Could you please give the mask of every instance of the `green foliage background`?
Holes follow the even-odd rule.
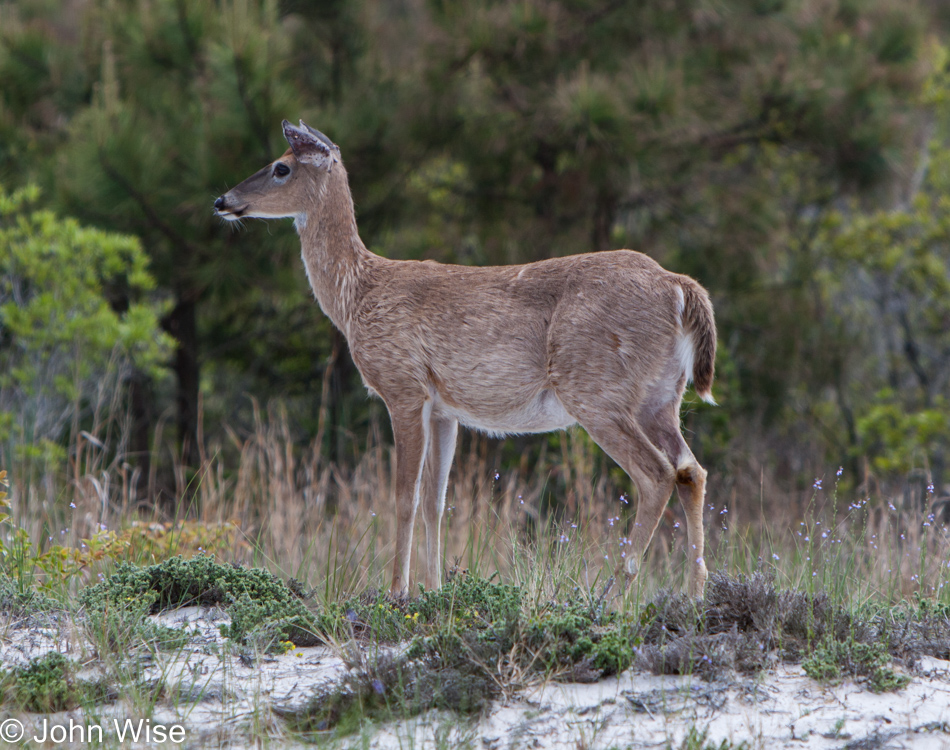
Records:
[[[0,440],[21,457],[39,451],[62,460],[66,454],[57,446],[70,420],[77,420],[90,401],[114,396],[102,390],[114,390],[123,370],[137,366],[155,378],[163,377],[162,365],[175,343],[158,325],[163,305],[149,296],[156,284],[147,269],[148,260],[137,238],[80,226],[74,219],[61,219],[49,210],[31,210],[30,204],[39,201],[39,190],[30,186],[10,194],[0,193],[0,331],[4,337],[0,353]],[[120,314],[108,301],[118,295],[128,302]]]
[[[674,0],[650,3],[598,0],[322,1],[283,0],[24,0],[0,3],[0,180],[9,194],[31,183],[42,185],[41,204],[90,228],[40,212],[5,221],[0,272],[9,280],[13,263],[40,264],[43,252],[14,262],[13,247],[56,247],[75,234],[79,258],[63,277],[35,276],[48,326],[25,322],[29,305],[6,301],[0,321],[4,431],[18,423],[18,444],[63,443],[82,423],[35,435],[25,430],[14,387],[79,400],[82,387],[118,346],[130,371],[121,384],[131,415],[130,456],[154,453],[153,428],[163,411],[175,413],[179,452],[196,464],[201,398],[205,436],[250,425],[252,399],[288,402],[301,442],[322,430],[325,450],[338,462],[352,461],[376,423],[388,430],[381,406],[367,400],[343,343],[311,300],[292,227],[253,223],[239,233],[212,217],[213,198],[283,152],[279,120],[303,118],[338,142],[347,163],[364,241],[381,255],[469,264],[511,263],[620,247],[636,248],[701,281],[713,293],[720,338],[716,409],[691,404],[683,416],[698,458],[725,477],[767,469],[790,486],[812,481],[816,467],[845,464],[853,481],[899,479],[918,469],[939,489],[947,476],[950,362],[950,246],[948,242],[948,56],[941,43],[950,22],[940,4],[899,0]],[[48,351],[51,337],[79,352],[70,381],[29,377],[24,352]],[[512,439],[499,455],[532,471],[538,442]],[[81,280],[98,262],[121,273],[122,283]],[[80,282],[92,297],[83,303],[67,291]]]

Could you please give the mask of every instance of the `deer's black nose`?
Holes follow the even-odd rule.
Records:
[[[223,209],[225,204],[224,197],[222,196],[216,199],[214,203],[214,208],[218,210]]]

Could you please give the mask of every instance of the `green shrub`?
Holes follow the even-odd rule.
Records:
[[[848,676],[861,676],[865,678],[870,689],[876,692],[893,691],[903,689],[910,681],[909,677],[897,673],[888,666],[890,659],[886,646],[882,643],[864,643],[851,640],[839,641],[828,639],[817,646],[812,654],[802,662],[802,666],[807,675],[818,681],[832,683],[838,682]]]
[[[137,238],[80,226],[77,222],[34,207],[39,199],[39,189],[30,186],[9,194],[0,189],[0,339],[0,443],[10,440],[20,457],[65,457],[59,444],[76,406],[96,393],[107,372],[114,373],[119,365],[131,364],[158,377],[162,363],[172,350],[173,339],[161,330],[160,321],[164,308],[148,298],[156,283],[148,270],[148,258]],[[120,299],[124,312],[116,312]]]
[[[47,713],[71,710],[79,706],[95,704],[115,698],[114,691],[110,691],[104,682],[76,679],[79,665],[59,652],[52,652],[41,657],[32,659],[27,665],[5,673],[4,677],[6,698],[24,710],[41,713]]]
[[[222,634],[243,644],[252,636],[256,640],[266,635],[267,649],[280,649],[280,642],[289,642],[299,646],[314,645],[321,641],[316,635],[316,620],[298,595],[274,575],[264,570],[218,564],[211,556],[200,555],[187,560],[177,556],[158,564],[142,567],[122,563],[106,581],[84,590],[79,599],[88,610],[101,614],[115,610],[141,616],[179,607],[198,604],[223,606],[232,617],[231,625],[222,626]]]

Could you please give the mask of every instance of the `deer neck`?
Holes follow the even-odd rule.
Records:
[[[316,195],[308,211],[297,218],[295,225],[301,240],[302,257],[311,287],[322,310],[349,340],[357,305],[362,295],[367,268],[377,257],[368,251],[358,235],[353,203],[342,164],[336,164],[322,188],[322,195]]]

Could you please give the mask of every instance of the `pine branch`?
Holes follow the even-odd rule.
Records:
[[[169,225],[150,204],[143,194],[136,189],[128,179],[112,166],[104,152],[100,148],[99,155],[99,161],[105,174],[123,189],[127,194],[140,208],[151,225],[162,234],[174,243],[192,253],[197,254],[197,249],[193,247],[191,243]]]

